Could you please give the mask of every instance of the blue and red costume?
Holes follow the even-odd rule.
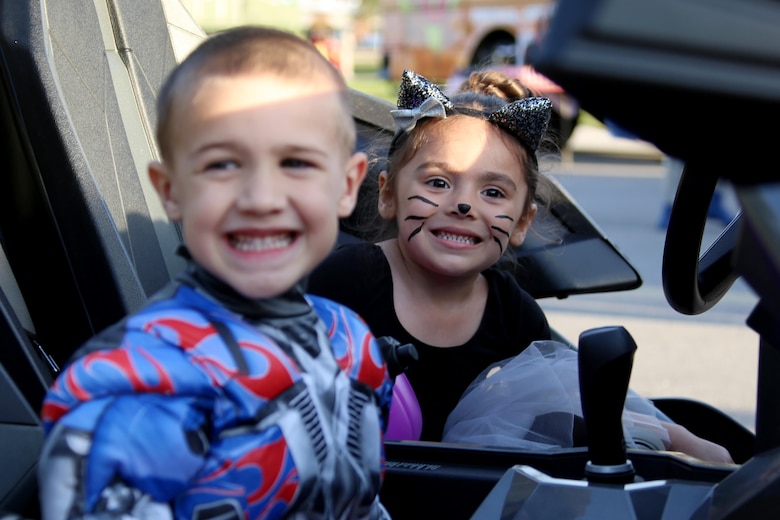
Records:
[[[346,307],[326,299],[304,295],[298,286],[286,294],[270,300],[248,300],[195,266],[141,309],[89,341],[66,367],[47,394],[42,412],[46,440],[39,467],[43,518],[150,517],[186,519],[222,518],[386,518],[378,497],[384,469],[383,433],[386,427],[392,387],[379,345],[361,318]]]

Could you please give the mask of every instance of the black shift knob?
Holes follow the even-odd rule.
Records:
[[[635,474],[632,463],[627,459],[622,423],[622,414],[626,399],[636,346],[635,342],[625,328],[618,326],[611,326],[587,330],[579,336],[578,355],[581,401],[588,442],[589,461],[586,467],[586,476],[590,481],[619,483],[633,481]]]

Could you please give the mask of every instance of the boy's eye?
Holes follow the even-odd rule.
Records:
[[[483,193],[486,197],[491,198],[501,198],[505,197],[504,193],[500,190],[496,188],[489,188],[485,190],[484,189]]]
[[[239,168],[238,162],[231,160],[220,160],[216,161],[209,162],[206,166],[205,170],[231,170]]]
[[[310,161],[305,160],[296,158],[287,158],[281,161],[282,167],[289,168],[297,169],[306,168],[312,168],[316,165]]]
[[[448,183],[444,180],[439,178],[435,178],[427,181],[425,183],[435,188],[439,188],[443,189],[449,187]]]

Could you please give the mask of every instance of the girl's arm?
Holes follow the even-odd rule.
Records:
[[[669,433],[670,439],[669,449],[673,451],[679,451],[705,461],[719,463],[734,463],[730,453],[723,447],[717,444],[697,436],[684,427],[678,424],[663,422],[663,425]]]

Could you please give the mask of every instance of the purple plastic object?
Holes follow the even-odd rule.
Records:
[[[395,378],[387,431],[386,430],[385,440],[419,440],[422,428],[422,414],[414,391],[406,376],[402,373]]]

